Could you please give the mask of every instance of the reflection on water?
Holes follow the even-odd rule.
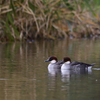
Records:
[[[62,72],[61,71],[60,69],[48,69],[49,75],[49,76],[54,77],[58,76],[56,75]]]
[[[55,41],[35,41],[32,43],[1,43],[0,46],[0,91],[0,99],[3,100],[54,100],[66,100],[64,99],[73,100],[77,100],[77,98],[80,100],[86,99],[87,100],[100,100],[100,69],[100,40],[59,40]],[[48,63],[43,62],[48,58],[48,57],[53,55],[57,56],[60,61],[63,57],[68,56],[72,59],[72,61],[76,60],[77,61],[89,63],[96,63],[96,64],[90,72],[76,72],[71,70],[69,71],[65,71],[61,72],[60,70],[49,70],[47,69]]]

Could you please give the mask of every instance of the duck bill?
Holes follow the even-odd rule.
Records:
[[[63,64],[64,62],[65,61],[60,61],[60,64]]]
[[[48,58],[46,61],[45,59],[45,62],[49,62]]]
[[[61,61],[61,64],[65,63],[63,62],[65,61]]]

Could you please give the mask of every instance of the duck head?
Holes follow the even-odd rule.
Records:
[[[63,63],[66,64],[70,64],[71,63],[71,59],[68,57],[64,57],[63,59]]]
[[[45,62],[56,63],[58,61],[57,57],[53,56],[49,57]]]

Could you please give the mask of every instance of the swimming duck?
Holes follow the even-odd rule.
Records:
[[[45,62],[50,62],[49,66],[48,64],[48,69],[60,69],[63,62],[64,61],[58,61],[57,57],[53,56],[49,57]]]
[[[82,62],[76,62],[78,61],[71,62],[71,59],[68,57],[64,57],[63,59],[63,63],[61,67],[61,70],[66,70],[70,69],[79,70],[87,70],[91,69],[92,66],[96,64],[95,63],[91,64],[87,64]]]

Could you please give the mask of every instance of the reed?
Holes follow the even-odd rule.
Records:
[[[69,37],[76,38],[86,37],[95,36],[100,34],[99,21],[99,14],[98,10],[100,9],[99,7],[100,1],[98,0],[93,1],[89,0],[45,0],[1,0],[0,3],[1,7],[0,8],[0,41],[6,41],[11,40],[9,41],[22,40],[31,40],[37,38],[52,39],[61,38],[65,38]]]

